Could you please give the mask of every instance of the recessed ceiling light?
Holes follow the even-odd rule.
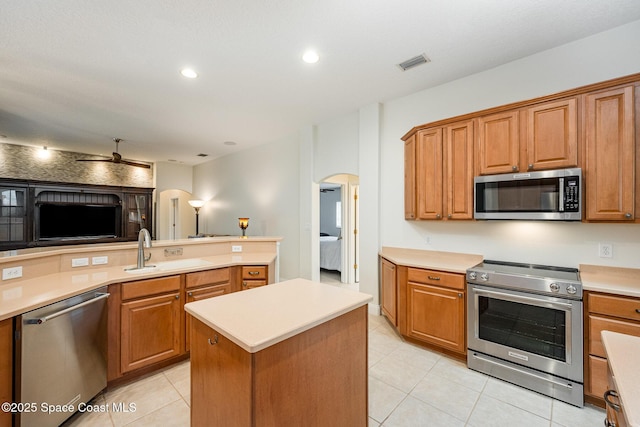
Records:
[[[196,71],[190,68],[183,68],[180,72],[182,76],[186,77],[187,78],[194,79],[198,77],[198,75]]]
[[[233,141],[226,141],[222,144],[229,146],[233,146],[237,145],[237,143]]]
[[[311,64],[317,63],[319,61],[319,57],[318,53],[313,50],[308,50],[303,54],[302,58],[304,62]]]

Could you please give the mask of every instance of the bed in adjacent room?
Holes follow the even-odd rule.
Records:
[[[341,271],[341,250],[342,240],[335,236],[320,236],[320,267],[321,269]]]

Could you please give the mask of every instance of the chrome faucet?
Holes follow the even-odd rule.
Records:
[[[138,238],[138,244],[137,269],[145,268],[145,263],[151,259],[151,253],[145,257],[144,252],[144,248],[149,248],[152,246],[151,242],[151,238],[149,232],[146,228],[142,228],[139,233]]]

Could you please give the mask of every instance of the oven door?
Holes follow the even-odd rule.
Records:
[[[469,350],[477,351],[503,360],[574,381],[583,382],[583,351],[582,302],[484,286],[469,284],[467,336]]]

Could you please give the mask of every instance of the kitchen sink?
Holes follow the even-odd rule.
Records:
[[[130,267],[124,268],[127,273],[137,274],[148,273],[158,271],[168,271],[187,268],[202,267],[213,265],[211,262],[201,259],[193,258],[195,259],[188,259],[171,261],[161,262],[141,268]]]

